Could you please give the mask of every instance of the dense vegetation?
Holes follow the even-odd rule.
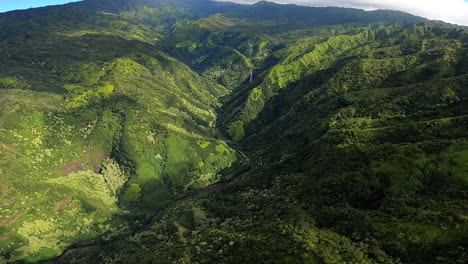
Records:
[[[0,263],[29,263],[52,259],[71,246],[90,244],[94,246],[74,251],[60,259],[61,263],[432,263],[466,263],[468,234],[468,31],[392,10],[369,12],[340,8],[309,8],[261,2],[251,6],[195,0],[89,0],[80,3],[0,14],[0,189]],[[154,216],[158,216],[148,229],[138,230]],[[197,192],[210,185],[212,192]],[[200,193],[186,200],[189,193]],[[220,181],[230,184],[211,185]]]

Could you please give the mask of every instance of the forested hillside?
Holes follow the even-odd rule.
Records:
[[[395,11],[373,11],[339,8],[312,8],[261,2],[251,5],[189,0],[89,0],[72,4],[0,14],[0,263],[36,263],[51,260],[55,263],[445,263],[462,264],[468,260],[468,30]]]

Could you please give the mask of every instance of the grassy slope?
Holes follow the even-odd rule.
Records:
[[[237,138],[248,151],[255,153],[256,169],[247,177],[223,189],[183,203],[172,209],[149,231],[110,245],[98,255],[94,252],[70,256],[65,263],[72,259],[112,263],[152,262],[171,263],[394,263],[465,263],[467,256],[466,247],[468,222],[466,214],[467,164],[467,103],[466,32],[428,24],[423,26],[351,29],[345,36],[318,38],[299,38],[296,44],[287,43],[283,49],[271,54],[282,61],[268,70],[254,83],[239,87],[226,100],[223,117],[226,133],[245,133],[245,139]],[[243,115],[247,116],[245,129],[229,125],[229,121]]]
[[[282,7],[265,3],[257,5],[246,13],[247,7],[238,7],[241,12],[216,15],[194,22],[177,20],[207,16],[202,3],[195,15],[186,9],[167,5],[135,10],[136,1],[108,5],[101,0],[68,6],[67,12],[53,8],[22,17],[19,21],[3,26],[0,48],[2,52],[0,84],[2,88],[0,174],[3,183],[0,192],[0,248],[4,258],[14,262],[39,260],[53,257],[69,245],[118,238],[176,197],[219,180],[218,173],[240,160],[233,149],[214,137],[213,130],[216,116],[211,107],[229,90],[206,79],[215,80],[234,91],[225,100],[223,119],[226,132],[255,154],[257,171],[220,191],[178,204],[147,232],[112,243],[98,256],[92,251],[70,256],[65,262],[78,258],[82,263],[105,262],[132,263],[136,262],[309,263],[462,263],[467,254],[463,247],[466,240],[466,115],[466,33],[430,25],[417,27],[364,25],[369,22],[419,22],[403,14],[389,13],[373,15],[342,9],[326,9],[328,18],[338,18],[347,13],[346,19],[360,24],[312,27],[317,21],[259,18],[255,15],[267,7],[277,17],[289,17],[297,7]],[[183,61],[205,78],[201,78],[188,67],[155,48],[153,44]],[[256,81],[250,85],[246,82],[249,68],[256,68]],[[88,5],[108,13],[88,12]],[[177,1],[183,7],[190,2]]]
[[[0,46],[2,51],[0,85],[1,100],[0,133],[1,142],[0,163],[1,183],[0,196],[0,262],[36,261],[57,256],[67,246],[93,241],[97,238],[107,240],[127,233],[178,196],[201,188],[221,179],[225,169],[235,166],[242,158],[224,142],[214,137],[216,114],[211,106],[217,104],[217,98],[227,93],[225,88],[202,78],[183,64],[154,48],[147,37],[157,32],[147,25],[137,28],[143,33],[137,37],[134,33],[137,27],[126,19],[126,13],[120,16],[105,14],[97,25],[94,19],[76,24],[55,24],[53,15],[21,22],[15,35],[4,33]],[[125,28],[112,27],[115,24],[128,24]],[[51,25],[44,26],[40,22],[45,21]]]

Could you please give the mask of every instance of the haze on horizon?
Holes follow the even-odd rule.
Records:
[[[269,1],[284,4],[294,4],[306,6],[312,6],[323,7],[330,6],[354,8],[369,10],[386,9],[402,11],[434,20],[441,20],[450,23],[468,26],[468,0],[267,0]],[[214,1],[234,2],[246,4],[252,4],[258,2],[258,0],[216,0]]]

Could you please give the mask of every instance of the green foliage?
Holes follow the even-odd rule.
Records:
[[[75,250],[62,261],[66,263],[370,263],[465,263],[467,224],[466,218],[467,160],[467,32],[398,12],[285,6],[262,1],[252,6],[192,0],[99,0],[9,13],[0,15],[0,202],[0,263],[31,263],[54,258],[70,246],[99,242],[104,247]],[[219,136],[225,133],[252,156],[251,163]],[[157,219],[147,232],[135,232],[154,215]],[[254,79],[249,83],[249,71],[254,70]]]
[[[73,109],[88,105],[91,102],[99,101],[102,99],[108,99],[113,92],[115,88],[112,84],[106,84],[96,88],[92,90],[87,90],[81,86],[75,85],[67,85],[64,87],[69,93],[72,98],[69,99],[70,102],[66,105],[66,109]]]
[[[120,168],[119,164],[115,162],[115,160],[110,159],[106,159],[103,163],[102,174],[107,185],[111,192],[116,196],[117,196],[124,185],[128,179],[124,174]]]
[[[223,154],[224,153],[229,153],[229,149],[224,146],[223,144],[220,144],[216,146],[216,151]]]
[[[91,243],[97,239],[108,240],[127,234],[135,229],[153,213],[163,208],[178,195],[195,191],[219,179],[224,169],[231,169],[237,166],[239,156],[232,148],[222,154],[216,151],[215,146],[223,143],[215,137],[213,131],[216,115],[210,106],[216,104],[219,97],[226,94],[227,89],[203,78],[182,63],[150,45],[163,30],[157,26],[144,25],[132,14],[102,13],[86,10],[94,7],[84,3],[62,7],[64,11],[56,12],[54,7],[46,14],[25,11],[31,15],[25,22],[21,16],[12,20],[6,15],[0,17],[9,26],[1,32],[0,49],[3,55],[0,61],[0,160],[1,182],[0,207],[0,249],[2,262],[34,262],[58,256],[64,249],[72,245]],[[48,226],[30,232],[36,226]]]
[[[244,123],[241,121],[236,121],[229,126],[228,131],[229,134],[234,141],[238,142],[242,140],[245,136]]]
[[[262,90],[255,88],[252,91],[251,95],[251,99],[254,101],[262,100],[261,99],[261,97],[263,93]]]
[[[139,199],[141,194],[141,187],[137,184],[130,184],[130,185],[125,191],[123,195],[123,197],[124,201],[128,201],[133,202]]]
[[[211,142],[207,141],[205,142],[201,141],[198,141],[197,144],[203,149],[204,149],[211,145]]]

